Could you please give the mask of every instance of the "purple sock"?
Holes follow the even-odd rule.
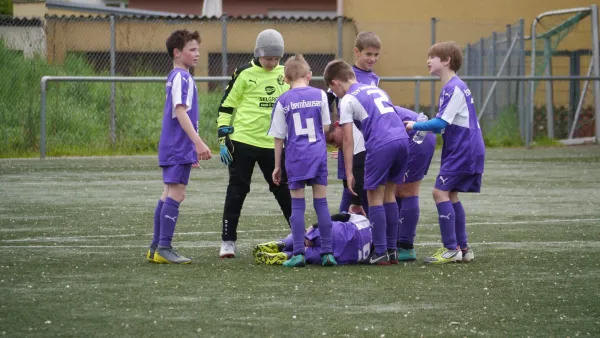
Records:
[[[289,235],[282,239],[281,240],[284,244],[285,245],[282,251],[292,251],[293,249],[293,243],[292,236],[290,233]]]
[[[306,207],[305,198],[292,198],[292,213],[290,219],[292,233],[293,245],[293,255],[304,254],[305,252],[304,238],[305,236],[305,221],[304,219]]]
[[[419,200],[418,196],[411,196],[399,200],[397,204],[401,205],[400,216],[399,215],[400,220],[399,229],[398,242],[402,244],[406,244],[412,248],[416,234],[416,230],[420,214],[419,204]]]
[[[440,230],[444,247],[451,250],[457,250],[457,242],[455,228],[455,216],[454,209],[450,201],[445,202],[441,202],[436,205],[438,211],[439,219]]]
[[[171,243],[173,235],[175,230],[176,224],[179,214],[179,207],[180,203],[176,201],[169,197],[165,201],[161,210],[160,217],[160,235],[159,244],[160,246],[171,247]]]
[[[456,234],[457,242],[461,249],[465,249],[468,248],[468,235],[466,229],[466,217],[464,209],[460,201],[459,202],[452,204],[455,214],[456,219],[455,224],[455,230]]]
[[[329,253],[333,253],[332,244],[332,223],[330,213],[328,207],[327,198],[316,199],[316,197],[313,201],[313,205],[317,214],[318,224],[321,240],[321,253],[324,254]]]
[[[397,246],[397,242],[399,221],[399,215],[397,203],[393,202],[394,203],[384,203],[383,208],[384,206],[386,221],[386,241],[388,250],[396,250]]]
[[[343,190],[342,197],[341,202],[340,200],[339,212],[348,212],[349,208],[351,204],[352,196],[352,194],[348,188],[344,188]]]
[[[386,230],[387,226],[386,221],[386,217],[384,207],[381,205],[374,206],[370,206],[370,219],[373,226],[372,233],[373,243],[375,247],[375,254],[379,256],[387,253]]]
[[[159,198],[154,214],[154,227],[153,238],[151,244],[152,246],[158,245],[160,234],[160,220],[161,220],[160,216],[164,203],[165,202],[160,199]]]

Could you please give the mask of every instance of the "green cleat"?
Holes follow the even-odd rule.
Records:
[[[333,254],[329,253],[327,254],[322,254],[321,257],[322,266],[328,266],[326,267],[332,266],[336,266],[337,264],[337,262],[334,257]]]
[[[460,262],[462,259],[462,250],[450,250],[446,248],[440,248],[432,256],[424,258],[424,262],[428,264],[443,264],[456,262]]]
[[[285,244],[281,241],[270,241],[272,242],[268,242],[259,244],[253,248],[253,256],[256,257],[258,253],[262,252],[267,253],[277,253],[282,251],[285,246]]]
[[[398,248],[398,260],[401,261],[415,261],[417,258],[415,249],[406,249]]]
[[[289,267],[305,267],[306,263],[305,262],[305,256],[301,254],[300,255],[296,255],[292,256],[289,260],[287,260],[281,264],[284,266]]]
[[[272,253],[264,252],[258,252],[255,256],[255,261],[257,264],[274,265],[281,265],[286,261],[288,260],[287,254],[283,252]]]
[[[157,248],[157,245],[155,244],[149,246],[146,257],[149,263],[156,263],[154,260],[155,253]]]
[[[191,264],[191,259],[180,255],[171,247],[166,247],[158,246],[157,250],[154,255],[154,262],[164,264]]]

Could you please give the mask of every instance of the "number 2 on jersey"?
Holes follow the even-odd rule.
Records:
[[[381,115],[386,114],[395,111],[393,107],[385,107],[382,102],[387,102],[389,103],[387,96],[381,89],[370,89],[372,90],[367,90],[367,95],[371,95],[375,94],[376,98],[374,98],[375,105],[376,105]]]
[[[295,131],[296,136],[307,135],[309,142],[316,142],[316,135],[314,123],[314,119],[310,118],[306,119],[306,128],[302,128],[302,123],[300,113],[294,113],[293,116]]]

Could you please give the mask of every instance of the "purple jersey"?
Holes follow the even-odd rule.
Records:
[[[182,105],[186,107],[186,111],[196,131],[197,131],[199,118],[197,89],[192,76],[188,71],[180,68],[175,68],[168,75],[166,86],[166,98],[164,107],[162,129],[158,149],[159,166],[166,166],[178,164],[186,164],[198,162],[197,154],[193,143],[181,126],[179,121],[176,117],[175,109],[178,105]]]
[[[355,74],[357,82],[368,85],[377,86],[379,85],[379,77],[372,71],[366,71],[359,68],[354,65],[353,64],[352,68]],[[342,149],[338,149],[338,179],[346,180],[344,160]],[[358,136],[354,132],[355,142],[355,146],[354,155],[364,150],[364,140],[362,139],[362,135],[360,135],[360,143],[363,149],[358,152],[356,147],[357,141],[356,137]],[[336,100],[338,105],[338,113],[340,112],[339,101],[340,100]]]
[[[436,117],[442,119],[449,124],[442,132],[443,144],[441,159],[440,175],[465,174],[483,173],[484,168],[485,148],[471,92],[467,86],[458,76],[454,76],[442,89],[440,94],[439,111]]]
[[[397,113],[387,94],[380,88],[373,86],[356,83],[351,85],[348,91],[341,101],[340,105],[341,113],[340,124],[354,123],[362,133],[365,141],[365,147],[367,151],[378,148],[394,140],[404,139],[408,138],[404,125],[400,117]]]
[[[332,222],[332,231],[334,256],[338,264],[356,264],[369,257],[372,239],[371,227],[369,220],[365,217],[361,215],[356,215],[352,214],[348,222]],[[320,236],[319,229],[315,229],[307,233],[306,238],[319,244],[320,240]]]
[[[331,124],[326,94],[323,90],[312,87],[301,87],[291,89],[279,97],[273,110],[269,135],[281,139],[285,139],[286,163],[286,171],[290,182],[309,179],[326,174],[327,149],[323,126]]]

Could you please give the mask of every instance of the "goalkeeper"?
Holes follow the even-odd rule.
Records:
[[[284,81],[284,68],[280,63],[284,50],[284,40],[280,33],[272,29],[267,29],[258,34],[254,51],[254,58],[248,63],[237,68],[228,84],[220,105],[217,122],[221,161],[229,168],[229,183],[227,189],[222,220],[222,243],[219,256],[223,258],[235,258],[238,221],[245,198],[250,189],[251,177],[257,162],[288,223],[291,212],[291,199],[285,176],[285,169],[283,168],[282,184],[278,186],[273,183],[271,176],[275,166],[273,137],[266,135],[269,129],[272,109],[279,96],[290,88]]]

